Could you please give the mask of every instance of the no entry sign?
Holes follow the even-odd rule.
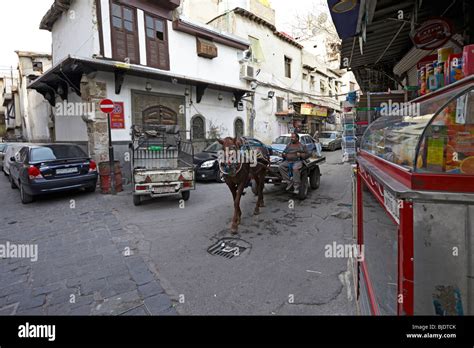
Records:
[[[113,100],[105,99],[100,102],[100,108],[102,112],[109,114],[113,112],[115,107]]]

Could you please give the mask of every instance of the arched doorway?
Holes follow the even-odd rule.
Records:
[[[191,121],[192,139],[195,141],[201,141],[206,139],[206,136],[205,121],[204,117],[200,115],[194,115]]]
[[[236,118],[234,122],[234,135],[236,138],[239,137],[243,137],[245,133],[244,128],[244,123],[242,119],[240,118]]]

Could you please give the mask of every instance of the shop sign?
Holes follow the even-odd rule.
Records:
[[[302,104],[300,114],[303,115],[311,116],[326,117],[328,116],[328,112],[327,108],[311,104]]]
[[[433,18],[422,23],[420,27],[416,29],[413,35],[410,36],[416,48],[426,50],[433,50],[439,48],[445,44],[449,40],[453,34],[452,27],[450,23],[444,19],[440,18]]]
[[[124,103],[122,102],[114,102],[114,110],[110,113],[111,121],[111,128],[114,129],[125,129],[125,120],[124,107]]]

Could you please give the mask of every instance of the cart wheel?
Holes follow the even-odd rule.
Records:
[[[185,191],[183,192],[182,193],[182,198],[184,201],[188,201],[190,197],[190,191]]]
[[[315,190],[319,188],[320,186],[320,178],[321,176],[319,166],[318,166],[311,172],[310,181],[310,185],[311,189]]]
[[[141,196],[137,195],[133,195],[133,202],[135,206],[140,206],[141,204]]]
[[[304,200],[307,198],[308,190],[309,190],[308,175],[307,171],[305,171],[305,172],[301,174],[301,185],[299,189],[298,198],[300,200]]]

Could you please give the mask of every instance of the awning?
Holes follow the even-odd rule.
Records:
[[[363,91],[385,91],[389,89],[395,89],[401,86],[401,79],[393,74],[393,68],[413,46],[410,36],[411,28],[416,28],[430,17],[447,17],[458,23],[457,33],[462,25],[459,15],[462,11],[462,1],[449,0],[445,1],[387,0],[358,0],[361,4],[359,11],[359,20],[356,32],[352,37],[343,38],[341,54],[341,68],[348,68],[353,71]],[[334,21],[339,33],[347,24]],[[334,1],[328,0],[330,8]],[[369,12],[373,7],[373,13]]]
[[[202,79],[198,79],[161,70],[145,66],[131,64],[110,60],[103,59],[85,58],[69,56],[46,72],[40,77],[31,83],[28,88],[37,90],[40,93],[54,106],[56,100],[55,96],[59,95],[63,100],[67,99],[68,87],[72,88],[79,96],[81,95],[80,88],[80,84],[83,74],[89,74],[95,72],[107,72],[114,73],[115,77],[115,93],[120,94],[125,75],[145,78],[151,80],[156,80],[176,84],[196,86],[197,92],[197,100],[199,104],[206,89],[211,89],[233,93],[236,100],[235,107],[246,93],[253,93],[253,90],[227,84],[223,84],[208,80]]]
[[[331,16],[336,27],[339,36],[342,40],[356,35],[357,31],[357,27],[359,15],[360,4],[358,0],[347,0],[343,1],[337,0],[328,0],[328,6],[330,10]]]

